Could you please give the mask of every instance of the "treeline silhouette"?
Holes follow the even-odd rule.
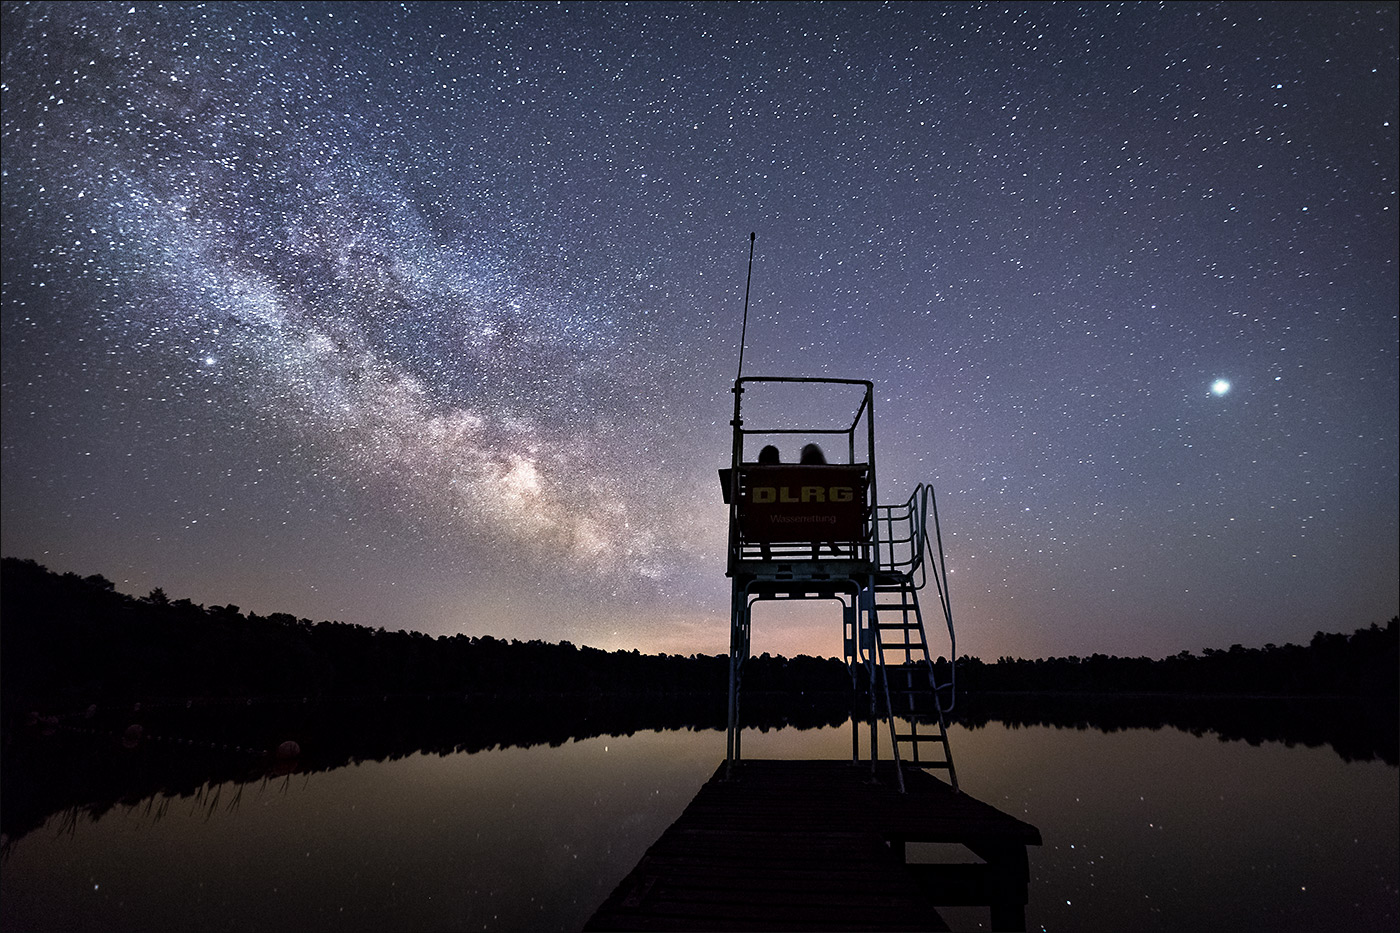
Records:
[[[4,768],[0,770],[0,829],[8,846],[58,812],[99,816],[116,804],[203,793],[210,784],[241,785],[283,773],[332,770],[358,761],[394,759],[421,752],[441,755],[675,729],[724,730],[728,666],[725,656],[669,656],[464,636],[438,637],[276,615],[264,617],[229,606],[202,607],[155,591],[142,599],[121,594],[102,576],[57,575],[32,561],[5,559],[0,565],[0,688],[3,692]],[[1318,634],[1309,646],[1222,651],[1155,661],[1098,657],[1033,661],[960,659],[956,722],[973,730],[991,724],[1111,730],[1171,727],[1230,740],[1330,746],[1345,760],[1397,762],[1396,621],[1345,635]],[[841,660],[764,655],[747,663],[741,722],[751,729],[836,727],[869,708],[868,698],[853,696],[852,678]],[[284,759],[277,751],[287,739],[297,742],[297,754]]]
[[[725,695],[728,662],[724,655],[652,655],[538,641],[508,641],[488,636],[439,636],[299,618],[281,612],[262,617],[233,605],[204,607],[185,599],[170,600],[160,588],[139,599],[119,592],[101,575],[55,574],[33,561],[7,558],[0,562],[0,682],[8,725],[19,710],[37,704],[67,712],[89,706],[178,698],[341,698],[398,695],[523,697]],[[1400,690],[1400,619],[1347,634],[1316,633],[1309,644],[1183,652],[1162,660],[1095,656],[1026,660],[1003,657],[990,664],[965,655],[957,661],[959,693],[1018,692],[1143,693],[1394,697]],[[843,661],[800,656],[790,659],[763,654],[745,664],[745,693],[850,693],[854,683]],[[938,659],[946,677],[948,660]]]
[[[272,614],[243,613],[234,605],[204,607],[185,599],[171,600],[158,588],[142,599],[119,593],[112,582],[99,575],[55,574],[33,561],[5,558],[0,564],[0,622],[5,650],[0,656],[0,683],[8,717],[26,703],[71,710],[89,705],[195,697],[354,697],[396,695],[468,695],[504,697],[707,694],[721,698],[727,690],[726,656],[644,655],[637,651],[609,651],[563,642],[509,641],[488,636],[438,636]],[[850,677],[842,661],[801,656],[789,659],[762,656],[746,667],[746,687],[758,691],[850,691]]]
[[[1394,696],[1400,688],[1400,619],[1394,618],[1383,628],[1376,623],[1350,634],[1316,632],[1307,646],[1267,644],[1262,648],[1246,648],[1237,643],[1226,650],[1207,648],[1199,656],[1186,651],[1163,659],[1125,658],[1095,654],[1085,658],[1073,657],[1026,660],[1001,657],[993,665],[965,656],[958,663],[959,684],[970,693],[986,691],[1219,694],[1313,696]]]

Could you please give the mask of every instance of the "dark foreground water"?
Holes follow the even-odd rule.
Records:
[[[411,756],[247,783],[205,784],[195,795],[125,800],[94,819],[91,809],[71,808],[7,844],[0,882],[0,927],[7,931],[80,930],[576,930],[687,803],[723,757],[724,733],[708,730],[642,733],[523,748]],[[1030,930],[1394,930],[1400,917],[1400,797],[1396,767],[1377,761],[1346,762],[1333,749],[1223,741],[1171,729],[1103,731],[992,725],[954,729],[953,746],[964,790],[1040,827],[1046,845],[1030,851],[1031,887],[1027,919]],[[745,757],[848,758],[849,727],[746,733]],[[944,911],[955,929],[987,928],[985,911]]]

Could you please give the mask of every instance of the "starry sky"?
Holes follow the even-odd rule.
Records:
[[[34,4],[4,3],[3,22],[3,554],[106,577],[123,590],[384,627],[687,653],[722,653],[727,643],[726,516],[714,469],[726,465],[750,232],[758,234],[743,373],[873,379],[882,500],[903,500],[921,480],[938,489],[960,655],[1149,654],[1293,641],[1388,620],[1397,610],[1397,5],[1387,4]],[[753,651],[841,655],[840,625],[832,604],[804,603],[756,612]]]

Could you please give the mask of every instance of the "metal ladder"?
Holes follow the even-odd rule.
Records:
[[[940,684],[929,647],[918,594],[928,580],[926,561],[932,561],[938,598],[948,627],[950,642],[950,674],[955,662],[955,645],[936,510],[931,487],[921,485],[904,505],[878,507],[880,562],[864,597],[883,699],[900,791],[904,791],[902,746],[908,749],[908,764],[919,769],[946,769],[950,785],[956,792],[958,785],[945,718],[954,703],[953,680]],[[932,515],[939,546],[935,553],[927,536],[926,519]],[[924,758],[921,747],[930,744],[938,757]],[[901,731],[900,720],[906,724],[907,731]]]
[[[875,584],[870,614],[885,708],[901,792],[903,788],[902,766],[906,763],[920,769],[946,769],[952,789],[958,790],[957,778],[947,731],[944,704],[939,693],[947,687],[938,684],[925,633],[916,590],[906,578],[894,583]],[[938,757],[930,759],[921,754],[921,746],[931,744]],[[901,748],[908,748],[907,759],[901,752]]]

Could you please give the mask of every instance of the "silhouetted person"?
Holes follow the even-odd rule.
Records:
[[[780,464],[780,451],[775,445],[766,445],[760,450],[757,462],[761,465],[775,465]],[[765,560],[771,560],[771,546],[765,541],[761,546],[761,557]]]
[[[801,449],[799,462],[803,465],[826,465],[827,461],[822,450],[817,443],[808,443]],[[812,559],[815,560],[819,559],[821,543],[813,542]],[[836,547],[834,542],[826,542],[833,555],[838,557],[842,554]]]

